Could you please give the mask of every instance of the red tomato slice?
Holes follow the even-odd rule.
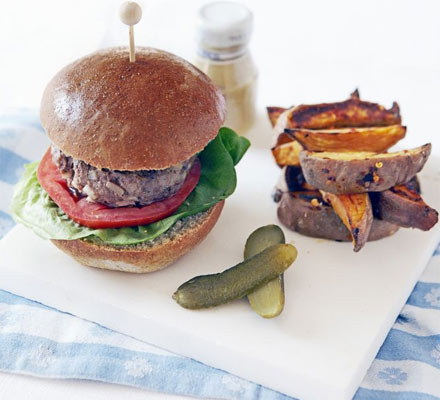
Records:
[[[42,187],[49,195],[52,199],[71,219],[84,226],[92,228],[113,228],[144,225],[160,220],[170,215],[175,212],[193,190],[198,183],[201,171],[200,161],[196,159],[182,186],[176,194],[164,200],[160,201],[141,207],[125,207],[111,208],[103,204],[90,202],[83,198],[76,197],[69,191],[66,180],[62,176],[59,170],[53,162],[50,150],[50,148],[43,157],[37,171],[37,177]]]

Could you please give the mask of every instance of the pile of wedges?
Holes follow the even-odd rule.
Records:
[[[438,213],[424,202],[421,196],[421,189],[417,174],[424,166],[431,152],[431,143],[412,149],[388,153],[389,148],[405,137],[406,127],[402,126],[399,106],[395,101],[389,110],[378,104],[361,100],[357,89],[347,101],[297,106],[287,108],[267,107],[268,115],[276,133],[276,138],[272,151],[275,161],[282,169],[282,178],[276,189],[274,197],[278,204],[278,216],[281,222],[291,229],[307,236],[344,241],[352,241],[354,250],[359,251],[367,242],[392,235],[401,227],[429,230],[438,222]]]

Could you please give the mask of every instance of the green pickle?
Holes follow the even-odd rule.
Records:
[[[285,301],[284,288],[284,276],[281,274],[267,283],[248,294],[248,300],[252,308],[261,316],[265,318],[272,318],[278,316],[283,310]],[[252,233],[247,240],[244,251],[244,258],[245,260],[259,253],[268,247],[277,244],[285,243],[285,237],[283,232],[279,226],[275,225],[268,225],[259,228]]]
[[[261,252],[230,268],[220,273],[209,275],[204,275],[193,278],[181,285],[173,295],[173,299],[180,305],[185,308],[192,309],[209,308],[241,298],[247,295],[251,292],[282,274],[294,261],[297,255],[297,251],[294,246],[287,244],[278,244],[269,247]]]

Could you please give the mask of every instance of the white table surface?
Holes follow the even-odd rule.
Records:
[[[440,2],[433,0],[382,1],[354,2],[348,0],[307,2],[243,0],[255,13],[255,31],[252,44],[252,50],[260,70],[259,101],[262,105],[288,105],[303,102],[332,101],[345,99],[355,87],[359,87],[363,98],[389,105],[396,99],[401,106],[404,124],[408,125],[408,135],[401,144],[409,147],[432,141],[434,145],[433,152],[440,154],[440,136],[437,132],[440,84],[440,25],[438,21]],[[1,0],[2,8],[0,15],[0,51],[2,55],[0,66],[0,110],[16,107],[37,108],[44,86],[54,73],[68,62],[99,47],[126,43],[126,32],[115,16],[119,1],[113,0],[75,0],[29,2],[25,0],[9,1]],[[197,8],[207,1],[195,0],[149,0],[138,2],[144,5],[144,18],[136,28],[136,40],[138,44],[159,47],[191,59],[193,52],[193,21]],[[72,398],[113,399],[144,399],[179,398],[119,386],[86,382],[70,382],[39,379],[0,373],[0,399]]]

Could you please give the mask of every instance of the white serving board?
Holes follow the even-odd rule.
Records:
[[[351,244],[307,238],[285,229],[287,241],[295,244],[299,252],[297,261],[285,274],[286,303],[284,313],[272,320],[265,320],[254,313],[245,300],[208,310],[192,311],[183,309],[172,300],[171,295],[180,284],[196,275],[218,272],[241,261],[245,241],[250,232],[264,224],[277,223],[276,206],[269,196],[279,175],[266,144],[259,143],[258,136],[253,147],[237,168],[239,184],[236,192],[227,202],[218,224],[202,244],[170,268],[148,275],[132,275],[83,267],[55,248],[50,242],[42,240],[22,226],[17,226],[0,243],[0,287],[4,289],[71,313],[148,342],[301,399],[350,399],[353,395],[440,239],[440,225],[427,232],[403,229],[392,237],[370,243],[359,253],[353,253]],[[424,199],[434,207],[440,210],[440,158],[431,157],[421,177]]]

